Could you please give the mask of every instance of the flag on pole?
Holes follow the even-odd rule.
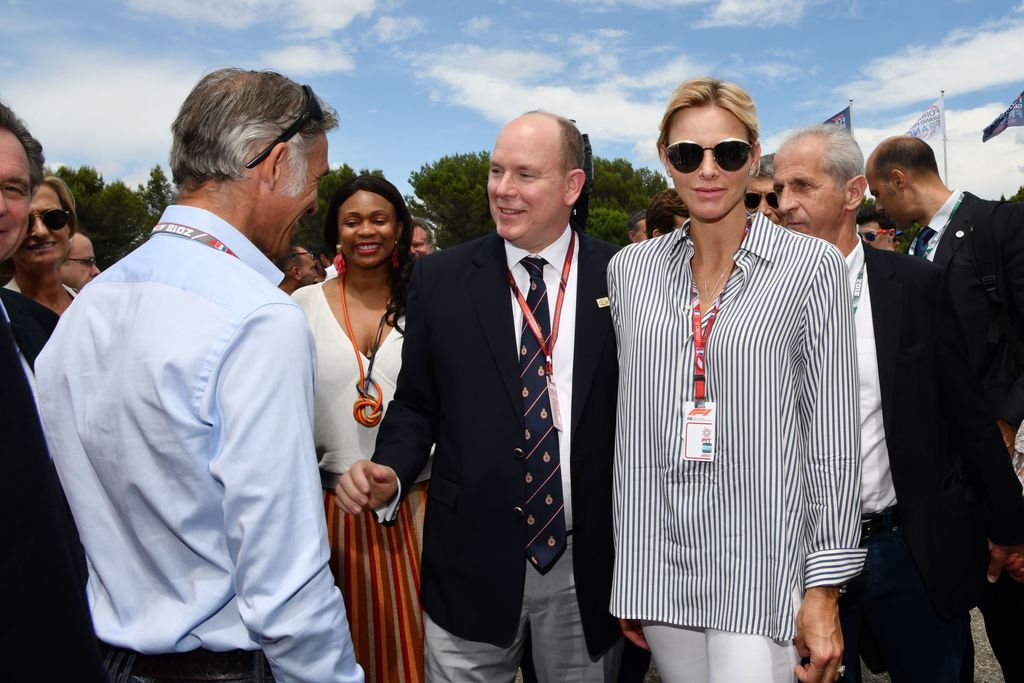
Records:
[[[848,107],[831,117],[822,122],[825,124],[834,125],[846,128],[848,130],[852,130],[851,119],[851,109],[849,105]]]
[[[988,126],[984,129],[982,140],[983,143],[1003,132],[1006,128],[1016,126],[1024,126],[1024,103],[1021,102],[1024,97],[1024,91],[1011,103],[1010,107],[999,116]]]
[[[936,132],[944,129],[944,111],[943,100],[940,98],[928,108],[906,133],[906,134],[926,140]]]

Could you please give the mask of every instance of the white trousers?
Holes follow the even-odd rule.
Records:
[[[586,648],[576,595],[572,563],[572,539],[570,535],[565,552],[547,573],[541,576],[527,561],[523,605],[515,640],[506,648],[460,638],[443,629],[424,612],[425,642],[425,672],[428,683],[501,683],[514,681],[523,652],[528,626],[530,632],[534,666],[540,683],[609,683],[616,680],[621,659],[622,640],[597,660],[591,658]]]
[[[767,637],[708,629],[687,628],[656,622],[646,622],[642,624],[644,635],[650,647],[658,671],[665,683],[790,683],[796,679],[794,669],[799,660],[794,644],[788,641],[777,641]]]

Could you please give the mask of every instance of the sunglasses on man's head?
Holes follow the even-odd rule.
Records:
[[[751,210],[755,210],[760,206],[761,198],[764,197],[770,207],[777,210],[779,207],[778,195],[773,191],[762,193],[747,191],[744,196],[744,203],[747,209]]]
[[[51,209],[41,213],[33,213],[29,215],[33,224],[36,219],[41,220],[47,229],[53,231],[58,230],[66,226],[69,220],[69,212],[62,209]]]
[[[715,161],[722,170],[730,172],[739,170],[748,160],[753,146],[744,140],[734,139],[727,139],[721,141],[712,147],[703,147],[697,143],[690,141],[681,141],[673,143],[665,148],[666,157],[675,169],[682,173],[690,173],[698,169],[703,161],[704,151],[711,150]]]
[[[245,164],[245,168],[250,169],[254,168],[267,158],[275,146],[280,143],[286,143],[300,131],[310,121],[322,121],[324,117],[323,112],[317,99],[310,86],[304,84],[302,88],[306,95],[307,99],[305,107],[296,120],[289,126],[255,157]]]

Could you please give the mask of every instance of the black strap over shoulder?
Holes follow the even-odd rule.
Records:
[[[996,260],[994,238],[992,227],[992,216],[997,207],[1005,203],[1001,201],[981,201],[969,227],[969,245],[972,262],[979,280],[985,290],[988,301],[989,315],[989,327],[986,340],[991,344],[1000,344],[1003,339],[1006,341],[1010,371],[1015,376],[1020,375],[1024,368],[1024,347],[1013,323],[1010,318],[1005,299],[1001,292],[998,264]]]

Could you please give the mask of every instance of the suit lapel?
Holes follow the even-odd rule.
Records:
[[[579,245],[574,353],[571,422],[571,434],[575,434],[591,386],[594,378],[606,335],[611,327],[609,310],[597,306],[597,299],[607,296],[606,266],[602,265],[587,237],[579,235]]]
[[[489,239],[485,240],[473,258],[475,269],[469,276],[470,294],[492,357],[498,369],[515,413],[522,422],[522,384],[519,376],[511,302],[507,277],[507,262],[503,240],[496,235],[492,235]]]
[[[904,305],[902,285],[893,279],[895,272],[885,258],[871,247],[864,246],[865,258],[872,313],[872,324],[874,335],[885,431],[889,433],[893,410],[892,398],[895,391],[895,381],[896,359],[899,343],[901,314]]]
[[[961,203],[944,231],[934,255],[933,262],[941,267],[946,268],[955,255],[966,242],[966,236],[970,230],[969,219],[973,214],[978,199],[974,195],[965,192]],[[960,232],[960,237],[956,236]]]

